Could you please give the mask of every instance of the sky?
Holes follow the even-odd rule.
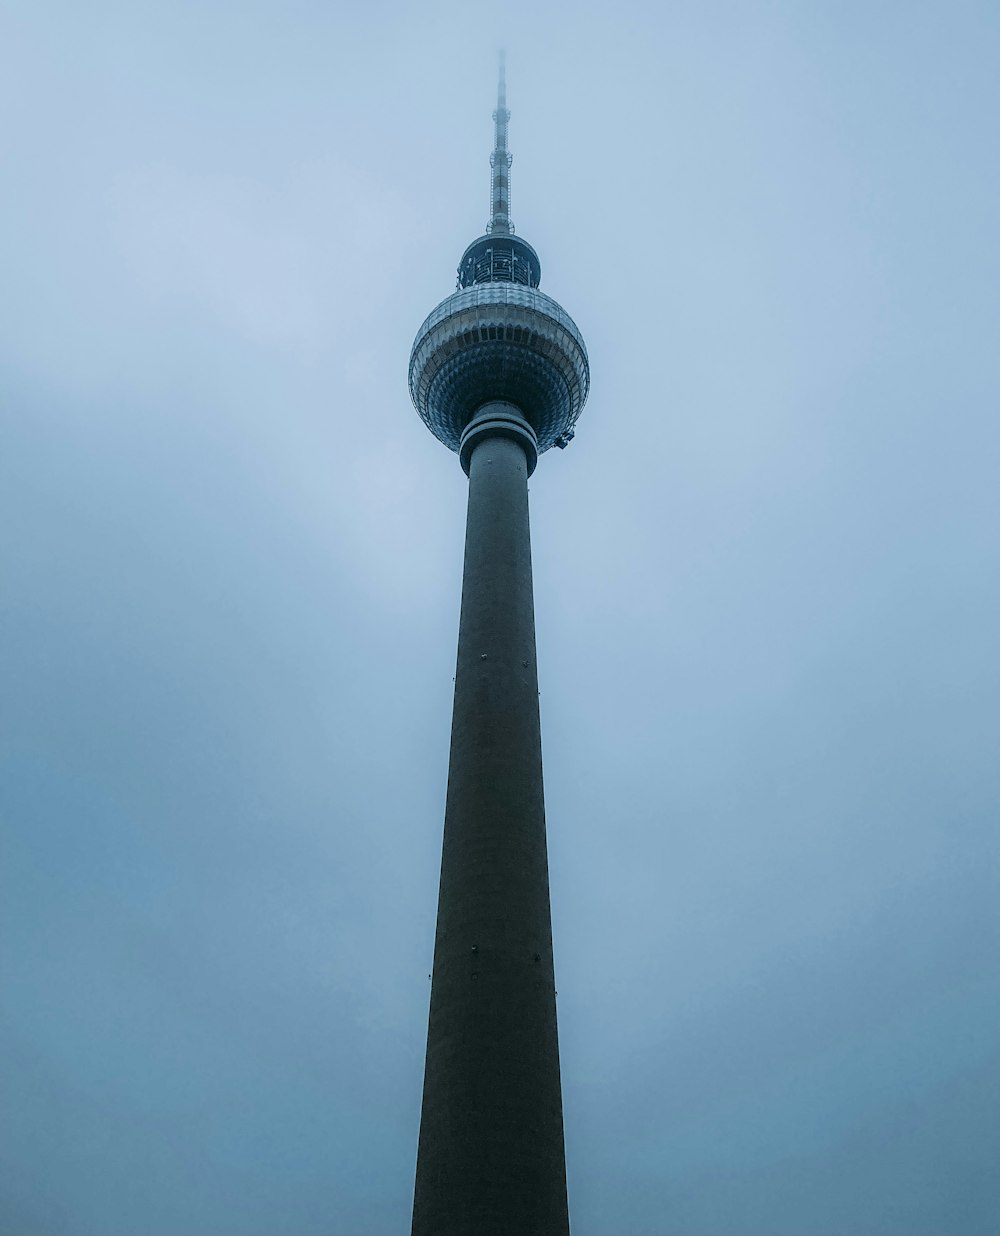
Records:
[[[404,4],[0,1],[0,844],[0,1234],[8,1236],[390,1236],[409,1231],[457,633],[466,482],[456,459],[425,431],[407,398],[407,356],[420,321],[453,288],[456,261],[487,221],[496,49],[507,48],[513,222],[542,256],[542,288],[571,312],[589,345],[593,388],[571,449],[545,454],[530,484],[538,646],[570,1202],[574,1236],[988,1236],[1000,1231],[1000,972],[1000,659],[1000,228],[1000,7],[931,1]]]

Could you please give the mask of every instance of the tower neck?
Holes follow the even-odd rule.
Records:
[[[497,107],[493,114],[495,133],[494,149],[491,155],[491,219],[486,232],[496,235],[510,235],[514,230],[510,217],[510,167],[513,159],[507,147],[509,114],[506,104],[505,58],[501,51],[499,69]]]

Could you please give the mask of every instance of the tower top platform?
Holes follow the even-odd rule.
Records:
[[[474,240],[464,252],[458,266],[458,285],[460,289],[486,282],[512,282],[535,288],[540,284],[541,270],[540,261],[534,248],[523,239],[510,233],[488,233]]]

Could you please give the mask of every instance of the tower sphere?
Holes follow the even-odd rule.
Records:
[[[557,302],[537,289],[506,281],[490,281],[461,289],[441,303],[420,327],[410,356],[409,381],[411,397],[424,423],[441,442],[458,453],[463,431],[482,405],[499,400],[518,406],[536,434],[539,453],[554,445],[566,445],[587,397],[589,386],[589,363],[583,338],[572,319]]]
[[[499,401],[514,405],[532,427],[539,454],[554,445],[566,447],[589,392],[589,363],[583,337],[571,317],[555,300],[538,290],[541,264],[533,247],[515,234],[509,216],[509,168],[505,82],[501,76],[495,123],[495,147],[491,157],[492,218],[486,233],[467,247],[458,267],[458,290],[438,305],[420,326],[410,355],[409,390],[418,413],[434,435],[453,451],[460,452],[463,433],[483,405]]]

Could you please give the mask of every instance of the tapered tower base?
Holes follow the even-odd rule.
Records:
[[[527,479],[535,461],[534,433],[518,410],[507,403],[482,408],[463,439],[462,459],[469,473],[468,523],[442,865],[412,1236],[569,1236],[546,847],[527,493]]]

